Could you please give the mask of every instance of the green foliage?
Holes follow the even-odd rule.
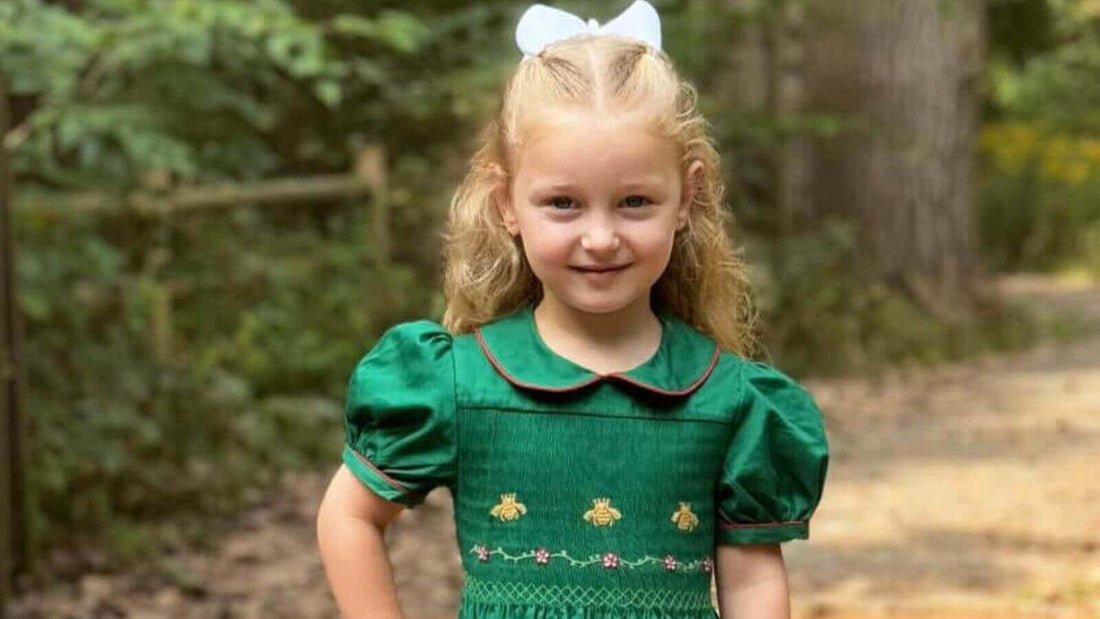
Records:
[[[1056,18],[1052,4],[1045,0],[991,0],[989,4],[989,24],[991,56],[998,59],[1018,64],[1024,63],[1028,58],[1049,50],[1056,44],[1055,22]]]
[[[991,87],[987,118],[997,120],[983,128],[980,145],[979,200],[982,247],[989,264],[998,269],[1052,270],[1093,263],[1096,238],[1089,231],[1100,224],[1100,99],[1100,87],[1094,77],[1100,69],[1100,39],[1097,35],[1100,13],[1086,4],[1056,0],[1033,3],[1021,3],[1003,0],[993,8],[994,26],[999,19],[1003,27],[995,29],[990,74]],[[1007,26],[1016,23],[1018,31]]]
[[[820,230],[757,244],[751,253],[763,269],[753,276],[770,353],[795,375],[812,372],[816,375],[861,373],[874,374],[890,366],[906,363],[933,363],[964,358],[985,350],[1010,350],[1036,342],[1039,332],[1034,318],[1018,307],[989,304],[972,323],[950,324],[933,317],[902,294],[877,280],[859,250],[856,223],[851,221],[831,220]]]
[[[1085,132],[1094,135],[1100,132],[1100,86],[1095,78],[1100,67],[1100,37],[1090,28],[1072,41],[1062,45],[1050,53],[1032,58],[1020,73],[1003,75],[997,92],[1000,104],[1009,112],[1018,117],[1040,119],[1054,131]]]
[[[1096,264],[1089,259],[1096,253],[1096,237],[1091,233],[1100,223],[1100,140],[1070,135],[1050,135],[1038,133],[1035,123],[1012,126],[989,126],[983,133],[980,214],[982,247],[988,263],[996,269],[1054,270],[1073,267],[1077,263]]]
[[[111,552],[139,554],[155,541],[123,524],[231,513],[275,480],[279,472],[330,461],[341,436],[341,404],[349,370],[386,326],[431,304],[433,287],[417,290],[409,267],[384,266],[369,252],[365,211],[346,207],[327,210],[322,219],[300,208],[268,213],[240,208],[230,220],[195,218],[170,225],[142,225],[123,219],[93,220],[73,216],[64,222],[25,211],[18,221],[19,244],[28,248],[19,259],[20,301],[27,320],[26,366],[32,424],[30,475],[32,532],[39,548],[109,532],[121,539]],[[168,354],[157,351],[167,332]]]
[[[373,255],[365,212],[336,204],[257,211],[242,207],[223,214],[138,223],[123,216],[97,219],[19,210],[19,300],[27,320],[26,356],[32,429],[29,508],[36,549],[87,539],[120,558],[145,554],[167,539],[205,534],[210,515],[229,513],[263,490],[281,470],[322,463],[330,467],[342,430],[339,411],[349,370],[383,329],[398,320],[422,317],[439,306],[438,244],[421,242],[438,229],[457,169],[454,144],[467,138],[493,104],[501,70],[516,59],[501,17],[514,7],[487,3],[471,6],[417,4],[417,15],[404,7],[344,2],[90,0],[75,11],[37,0],[0,2],[0,68],[14,89],[16,130],[7,136],[22,197],[40,188],[125,190],[142,184],[165,190],[181,182],[350,169],[355,152],[367,143],[383,145],[389,154],[391,225],[398,264]]]
[[[334,33],[350,37],[359,37],[384,44],[406,53],[415,53],[429,36],[431,32],[425,25],[411,15],[391,10],[383,10],[377,19],[371,20],[355,15],[340,15],[331,20],[331,29]]]
[[[123,189],[137,185],[147,174],[168,174],[182,181],[263,176],[286,165],[271,134],[294,118],[296,109],[307,105],[329,111],[344,100],[346,83],[367,76],[368,61],[348,62],[338,57],[325,34],[341,33],[354,24],[352,36],[365,36],[397,53],[414,52],[425,37],[425,27],[413,17],[399,11],[385,11],[376,19],[354,16],[335,16],[330,24],[302,20],[282,0],[170,0],[92,0],[78,13],[38,0],[15,0],[0,5],[0,70],[9,78],[14,95],[33,101],[33,109],[7,141],[14,149],[14,171],[49,186]],[[390,78],[383,72],[376,72],[374,82]]]

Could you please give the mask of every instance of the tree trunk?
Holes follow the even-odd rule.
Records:
[[[907,291],[917,302],[943,319],[962,319],[973,313],[976,235],[971,216],[971,163],[985,50],[985,0],[833,0],[808,4],[806,51],[807,103],[812,110],[850,116],[859,126],[839,137],[815,142],[809,195],[817,214],[836,212],[856,216],[862,224],[865,242],[883,278]]]
[[[795,0],[770,0],[766,4],[756,0],[725,0],[728,6],[741,14],[742,25],[729,49],[729,68],[714,82],[716,96],[745,112],[757,112],[780,124],[792,114],[799,112],[804,105],[803,14],[802,2]],[[796,135],[779,135],[759,163],[766,173],[761,198],[770,205],[774,214],[771,223],[778,234],[788,234],[797,227],[797,221],[806,219],[809,213],[805,199],[808,170],[804,139]]]

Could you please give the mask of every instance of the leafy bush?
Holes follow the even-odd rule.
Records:
[[[320,222],[309,211],[289,209],[276,213],[241,208],[228,220],[198,218],[154,226],[119,218],[98,221],[74,216],[61,222],[23,211],[17,227],[23,252],[19,255],[20,302],[27,319],[26,354],[31,417],[30,522],[38,548],[110,531],[121,539],[115,553],[140,552],[157,537],[127,536],[125,524],[231,513],[277,478],[280,471],[331,462],[342,428],[340,418],[343,390],[353,364],[391,321],[418,315],[433,302],[434,286],[417,287],[412,268],[386,264],[370,254],[364,209],[331,208]]]
[[[1100,87],[1095,77],[1100,68],[1100,11],[1094,3],[1044,1],[1028,3],[1003,0],[993,5],[993,42],[989,75],[990,90],[986,106],[987,123],[981,133],[978,182],[982,247],[992,266],[999,269],[1049,270],[1089,263],[1098,250],[1095,235],[1088,232],[1100,222]]]
[[[858,249],[855,222],[833,219],[816,231],[764,243],[758,240],[750,246],[755,261],[762,266],[753,276],[770,354],[794,375],[812,372],[817,375],[858,373],[875,374],[887,367],[905,363],[930,363],[963,358],[985,350],[1017,348],[1034,342],[1039,334],[1039,324],[1023,309],[987,300],[973,322],[954,324],[935,318],[904,295],[875,279],[872,267]]]
[[[980,142],[982,161],[980,181],[980,216],[983,251],[989,263],[998,269],[1052,270],[1085,261],[1097,251],[1095,235],[1088,232],[1100,222],[1100,140],[1083,136],[1059,134],[1045,135],[1041,124],[1016,122],[990,125],[983,130]]]

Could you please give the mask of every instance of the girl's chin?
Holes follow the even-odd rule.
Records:
[[[638,299],[622,293],[611,294],[598,291],[585,290],[569,292],[563,299],[563,303],[577,311],[593,314],[607,314],[617,312],[633,305]],[[557,295],[560,299],[562,295]]]

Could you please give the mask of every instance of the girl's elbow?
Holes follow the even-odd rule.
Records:
[[[719,588],[736,589],[754,586],[764,582],[787,581],[787,572],[780,544],[761,544],[741,545],[723,544],[718,547],[717,555],[716,578]]]

